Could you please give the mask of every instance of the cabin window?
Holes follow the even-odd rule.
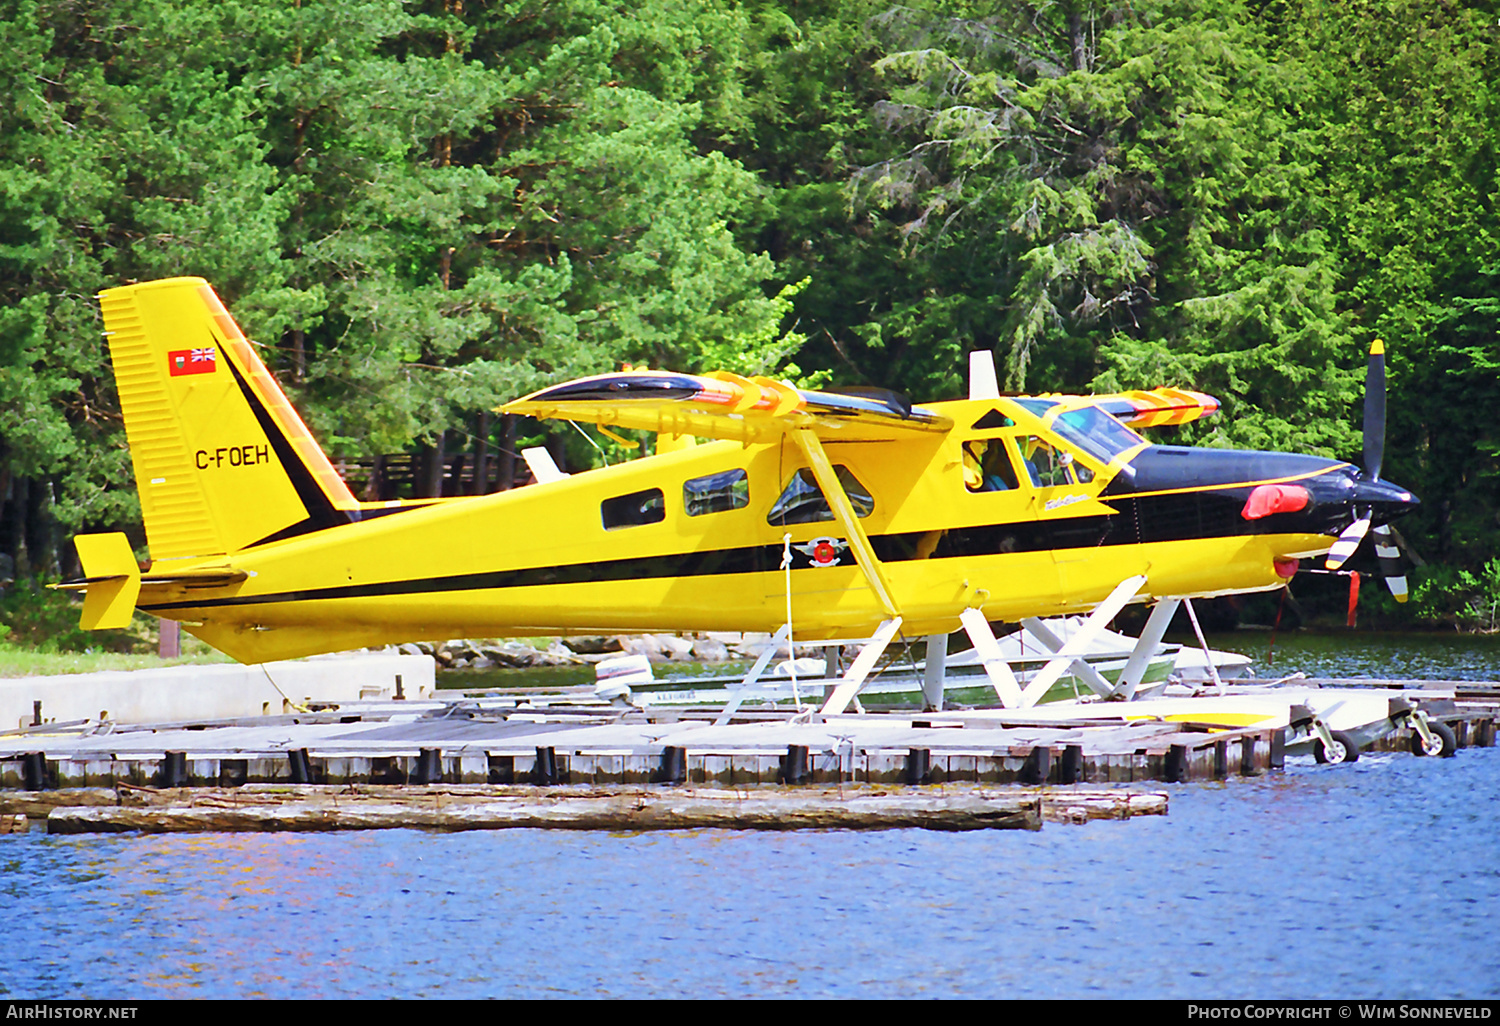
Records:
[[[796,473],[772,507],[767,518],[769,523],[780,526],[834,520],[833,512],[818,486],[812,470],[805,468]],[[857,517],[868,517],[874,510],[874,498],[858,479],[844,465],[835,465],[833,469]]]
[[[972,430],[980,430],[1015,427],[1015,422],[1009,417],[997,410],[992,409],[972,425]]]
[[[748,506],[748,476],[742,468],[688,480],[683,484],[683,501],[687,516],[696,516],[742,508]]]
[[[664,494],[660,489],[654,488],[604,500],[601,505],[601,512],[604,529],[611,530],[660,522],[665,518]]]
[[[969,492],[983,492],[1013,490],[1019,487],[1018,479],[1013,465],[1006,452],[1007,446],[1005,438],[975,439],[963,443],[963,473],[965,486]]]

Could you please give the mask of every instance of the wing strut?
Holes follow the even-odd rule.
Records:
[[[869,586],[889,618],[900,619],[900,614],[884,576],[879,562],[825,451],[815,433],[810,428],[797,428],[791,432],[791,436],[807,460],[816,480],[836,519],[847,535],[850,548]]]

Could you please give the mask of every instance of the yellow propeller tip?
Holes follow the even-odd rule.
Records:
[[[1372,344],[1369,353],[1372,355],[1384,355],[1385,349],[1383,341],[1377,338]]]

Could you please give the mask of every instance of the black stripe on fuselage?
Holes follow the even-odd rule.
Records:
[[[1074,550],[1119,545],[1266,534],[1334,534],[1338,510],[1312,510],[1247,521],[1239,514],[1253,485],[1246,485],[1166,494],[1110,497],[1107,501],[1115,513],[946,528],[939,531],[875,535],[870,539],[878,560],[895,563],[919,559],[924,549],[934,561],[1047,550]],[[141,605],[142,610],[152,611],[517,588],[581,583],[770,572],[781,568],[782,545],[774,544],[589,562],[327,587],[262,595]],[[811,558],[793,547],[793,570],[811,567]],[[853,566],[851,553],[841,554],[840,565]]]

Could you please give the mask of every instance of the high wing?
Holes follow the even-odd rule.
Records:
[[[585,378],[546,388],[500,407],[500,412],[652,431],[660,434],[733,440],[747,444],[768,442],[800,428],[809,428],[823,441],[860,440],[897,437],[910,432],[947,432],[954,426],[951,418],[911,404],[899,393],[878,389],[831,391],[804,390],[764,377],[747,378],[727,372],[699,375],[663,371],[627,371]],[[1180,424],[1213,414],[1220,408],[1217,399],[1199,392],[1164,387],[1093,396],[1045,395],[1069,408],[1096,407],[1129,426],[1145,428]]]
[[[914,406],[897,393],[871,389],[845,393],[808,391],[764,377],[747,378],[724,371],[704,376],[655,371],[628,371],[576,380],[546,389],[500,407],[501,412],[653,431],[660,436],[694,436],[742,442],[746,447],[787,437],[802,451],[836,520],[843,529],[861,573],[887,615],[898,625],[901,620],[889,583],[822,445],[824,441],[880,440],[915,433],[945,434],[955,426],[951,418]]]
[[[668,435],[686,435],[751,443],[770,442],[800,428],[809,428],[823,441],[887,438],[912,431],[945,433],[953,427],[951,419],[910,404],[897,393],[875,389],[845,392],[810,391],[764,377],[747,378],[727,372],[697,375],[660,371],[626,371],[580,379],[544,389],[500,407],[500,412],[652,431]]]

